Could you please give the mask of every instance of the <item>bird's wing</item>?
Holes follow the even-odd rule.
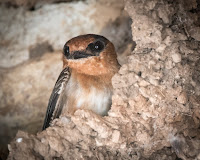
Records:
[[[68,67],[64,68],[66,69],[63,69],[58,78],[55,85],[51,95],[49,101],[46,113],[46,115],[43,126],[43,130],[50,126],[50,123],[53,119],[58,118],[62,110],[63,106],[63,96],[65,88],[70,76],[70,72]]]

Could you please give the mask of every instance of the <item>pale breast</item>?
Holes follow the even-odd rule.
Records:
[[[90,86],[90,87],[86,89],[79,84],[77,82],[70,78],[70,79],[67,86],[66,87],[67,96],[66,99],[66,105],[64,108],[66,111],[67,109],[69,113],[71,109],[73,113],[74,109],[75,110],[80,108],[87,109],[91,110],[96,113],[103,116],[103,115],[107,115],[107,113],[111,106],[111,102],[112,90],[109,88],[99,89],[94,86]]]
[[[107,113],[111,106],[111,91],[107,89],[101,90],[99,90],[91,86],[90,91],[85,93],[83,92],[85,91],[79,88],[82,91],[79,91],[84,93],[80,94],[82,96],[77,96],[77,102],[76,107],[79,108],[84,108],[89,109],[100,115],[107,115]]]

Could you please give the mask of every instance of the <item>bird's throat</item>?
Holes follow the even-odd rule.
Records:
[[[109,70],[106,65],[100,57],[89,57],[87,58],[75,60],[69,60],[67,61],[68,67],[69,67],[73,70],[74,70],[79,73],[88,75],[92,75],[96,76],[101,75],[105,75],[109,74]]]

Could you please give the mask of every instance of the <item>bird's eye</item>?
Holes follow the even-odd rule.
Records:
[[[104,48],[104,43],[100,41],[96,41],[94,44],[94,50],[98,52],[102,51]]]
[[[69,48],[69,46],[65,45],[64,44],[63,52],[66,57],[69,57],[70,53]]]
[[[95,43],[90,43],[88,46],[89,49],[93,52],[99,52],[103,50],[105,45],[104,44],[104,43],[100,41],[96,41]]]

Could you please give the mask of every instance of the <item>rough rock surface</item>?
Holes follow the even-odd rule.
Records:
[[[89,111],[85,110],[76,110],[75,115],[68,119],[61,117],[55,120],[52,126],[41,132],[36,135],[32,135],[24,132],[19,132],[14,140],[9,146],[10,153],[8,159],[46,159],[127,159],[142,160],[146,159],[159,160],[174,160],[178,157],[184,160],[200,160],[200,74],[199,67],[200,61],[199,57],[200,53],[199,31],[199,2],[195,0],[188,2],[183,0],[178,2],[169,0],[165,1],[151,0],[146,1],[130,0],[126,0],[125,8],[132,19],[132,30],[133,40],[136,41],[136,48],[128,58],[128,63],[123,65],[118,73],[113,78],[114,93],[112,107],[107,117],[100,117]]]
[[[15,66],[27,60],[32,56],[30,55],[34,49],[38,52],[38,46],[48,44],[52,49],[57,50],[61,50],[64,42],[75,36],[82,34],[94,33],[98,34],[106,27],[108,23],[112,23],[119,17],[120,17],[123,9],[123,5],[122,1],[118,0],[117,3],[105,3],[101,2],[97,3],[91,0],[86,1],[88,2],[82,2],[82,1],[67,3],[49,4],[43,5],[35,10],[31,11],[21,7],[18,8],[8,7],[5,5],[0,5],[0,16],[0,26],[0,67],[5,67],[7,68]],[[49,51],[48,48],[44,51]]]

